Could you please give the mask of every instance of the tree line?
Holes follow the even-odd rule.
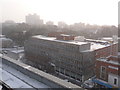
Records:
[[[65,32],[65,34],[68,34],[78,36],[85,36],[85,38],[97,39],[103,37],[111,37],[113,35],[118,35],[118,27],[114,26],[102,25],[104,26],[97,25],[93,25],[81,23],[77,23],[70,25],[56,26],[58,25],[41,25],[37,26],[33,25],[29,25],[25,23],[20,23],[13,25],[6,25],[4,22],[2,25],[2,34],[5,35],[6,35],[6,37],[10,38],[18,45],[24,46],[22,45],[24,45],[24,41],[28,39],[30,37],[34,35],[48,35],[48,33],[53,32]]]

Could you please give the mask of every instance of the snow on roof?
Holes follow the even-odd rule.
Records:
[[[33,86],[37,88],[38,85],[38,88],[42,87],[43,88],[49,88],[49,86],[46,85],[46,81],[44,81],[43,79],[45,78],[45,80],[47,79],[48,81],[48,83],[54,82],[55,83],[58,85],[62,86],[61,87],[69,88],[73,89],[71,88],[82,88],[78,86],[69,82],[65,82],[65,81],[59,78],[44,72],[35,68],[20,62],[16,61],[15,60],[10,58],[6,56],[4,56],[0,58],[4,58],[4,60],[8,60],[6,61],[13,63],[11,64],[9,64],[9,66],[3,63],[4,65],[5,66],[1,65],[4,67],[0,67],[1,68],[8,72],[9,73],[16,77],[19,77],[19,79],[26,83],[27,81],[27,84],[33,87]],[[32,72],[36,75],[34,76],[39,75],[41,77],[42,77],[40,81],[40,78],[38,82],[37,80],[39,79],[37,77],[33,77],[33,75],[31,79],[28,74]],[[17,66],[14,66],[13,64],[17,65],[18,67],[25,68],[25,72],[24,70],[21,72],[20,73],[21,69],[19,70],[15,67]],[[52,86],[49,84],[51,88],[52,87],[56,87],[54,86]],[[28,73],[27,75],[27,73],[25,73],[27,69]],[[13,65],[12,67],[11,65],[12,65]],[[19,83],[18,81],[17,83]],[[35,86],[36,84],[37,86]]]
[[[111,66],[107,66],[112,69],[118,70],[118,67]]]
[[[119,65],[120,65],[120,63],[117,61],[107,60],[109,59],[104,58],[100,58],[96,60],[100,61],[112,64]]]
[[[0,51],[4,50],[2,51],[8,51],[19,52],[23,52],[24,50],[24,48],[22,47],[16,47],[18,48],[14,47],[12,48],[0,48]]]
[[[11,39],[2,37],[1,39],[0,37],[0,40],[9,41],[13,41]]]
[[[12,51],[11,49],[11,52],[15,53],[18,54],[16,53],[21,53],[25,51],[23,50],[14,50]]]
[[[48,37],[41,35],[36,35],[38,36],[33,36],[33,38],[44,39],[45,40],[49,40],[53,41],[66,43],[80,45],[87,44],[91,43],[90,50],[91,51],[95,50],[109,46],[111,45],[108,43],[105,42],[107,41],[99,40],[87,39],[88,40],[93,41],[97,41],[95,42],[89,42],[90,41],[86,42],[74,41],[75,40],[66,41],[60,40],[56,40],[56,37]],[[102,42],[107,44],[97,43],[96,42],[97,42]]]
[[[107,43],[108,41],[101,40],[89,39],[85,39],[88,41],[92,42],[96,42]]]
[[[33,88],[16,77],[4,70],[3,71],[0,67],[0,71],[2,74],[2,81],[6,84],[12,88],[22,88],[20,87]]]
[[[102,39],[110,40],[114,38],[111,37],[103,37]]]
[[[0,38],[5,37],[5,35],[0,35]]]
[[[0,68],[0,72],[2,73],[2,81],[12,88],[50,88],[50,87],[41,82],[29,77],[29,76],[26,75],[22,73],[11,67],[4,64],[1,65],[4,67]]]
[[[88,44],[88,42],[80,42],[72,40],[68,41],[58,40],[56,40],[56,37],[47,37],[42,35],[38,35],[36,36],[31,36],[34,38],[42,39],[47,40],[49,40],[53,41],[66,43],[78,45]]]
[[[91,47],[90,48],[91,50],[95,50],[109,46],[111,45],[109,44],[105,45],[97,43],[91,43]]]
[[[63,34],[59,34],[62,36],[69,36],[71,35]]]

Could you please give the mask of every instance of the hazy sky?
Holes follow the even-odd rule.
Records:
[[[68,24],[71,24],[76,22],[80,22],[92,24],[105,25],[103,24],[110,25],[117,25],[118,23],[118,1],[120,0],[2,0],[0,3],[2,6],[2,11],[0,10],[1,15],[2,13],[2,21],[9,20],[13,20],[16,22],[25,22],[25,16],[30,13],[32,13],[30,14],[36,13],[41,16],[39,17],[45,21],[53,21],[56,23],[59,21],[64,21]],[[0,19],[1,21],[1,16]]]

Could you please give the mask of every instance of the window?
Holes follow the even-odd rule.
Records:
[[[115,77],[114,82],[115,86],[117,83],[117,79]]]
[[[101,67],[100,78],[105,79],[106,77],[106,67],[102,66]]]
[[[101,72],[105,72],[106,68],[102,66],[101,68]]]

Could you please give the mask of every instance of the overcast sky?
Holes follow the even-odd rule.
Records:
[[[106,25],[117,25],[118,23],[118,1],[120,0],[2,0],[0,4],[2,5],[2,10],[0,10],[1,16],[2,14],[2,20],[0,16],[0,20],[4,21],[7,20],[13,20],[16,22],[25,22],[25,16],[30,13],[30,14],[37,13],[37,14],[41,16],[39,17],[45,21],[53,21],[56,23],[59,21],[64,21],[68,24],[71,24],[79,22],[87,23],[91,24]]]

